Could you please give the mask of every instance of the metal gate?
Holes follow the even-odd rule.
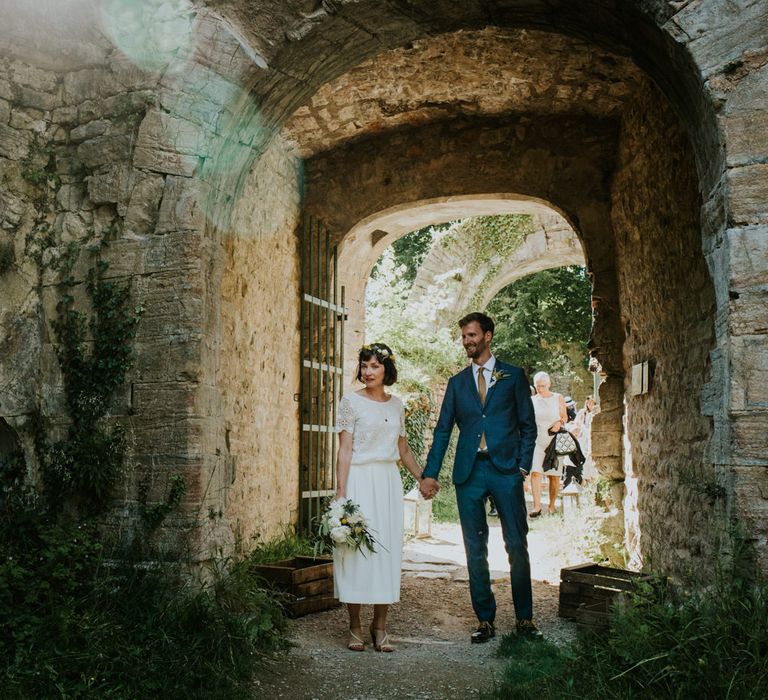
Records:
[[[300,409],[301,431],[299,488],[300,504],[299,530],[307,534],[313,529],[324,498],[335,493],[336,415],[338,399],[342,389],[344,324],[346,313],[343,287],[339,289],[337,283],[337,250],[330,243],[330,233],[320,221],[306,215],[302,223],[301,253],[302,269],[301,308],[301,370]]]

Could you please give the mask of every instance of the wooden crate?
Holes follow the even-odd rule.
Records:
[[[561,578],[559,594],[559,616],[577,621],[581,624],[592,626],[598,623],[607,625],[611,603],[618,596],[624,595],[633,590],[638,583],[652,580],[651,576],[635,572],[592,564],[584,564],[561,569]]]
[[[339,606],[339,602],[333,595],[333,561],[329,558],[295,557],[296,558],[252,566],[253,572],[266,580],[275,588],[285,593],[287,601],[285,605],[288,614],[293,618]]]
[[[609,626],[610,614],[610,599],[606,599],[602,602],[596,603],[582,603],[577,610],[574,618],[579,627],[591,629],[604,629]]]

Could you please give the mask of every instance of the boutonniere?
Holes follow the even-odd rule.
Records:
[[[492,373],[492,379],[494,383],[510,377],[508,373],[503,370],[494,370]]]

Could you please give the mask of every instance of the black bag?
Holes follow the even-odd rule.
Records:
[[[561,428],[555,435],[555,451],[558,456],[568,455],[574,452],[578,449],[576,439],[570,432],[563,428]]]

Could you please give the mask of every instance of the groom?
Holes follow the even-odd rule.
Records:
[[[532,596],[529,558],[527,548],[527,510],[524,498],[523,481],[530,468],[537,432],[528,381],[522,369],[497,361],[489,349],[494,330],[494,321],[483,313],[471,313],[460,320],[463,347],[473,363],[449,380],[420,486],[423,497],[431,498],[439,488],[437,480],[454,424],[458,425],[460,431],[453,471],[453,477],[467,558],[472,605],[480,623],[470,639],[474,643],[484,643],[495,636],[494,623],[496,604],[491,587],[487,555],[488,529],[485,510],[486,497],[492,496],[497,508],[510,567],[513,600],[517,621],[517,634],[533,637],[542,636],[532,620]]]

